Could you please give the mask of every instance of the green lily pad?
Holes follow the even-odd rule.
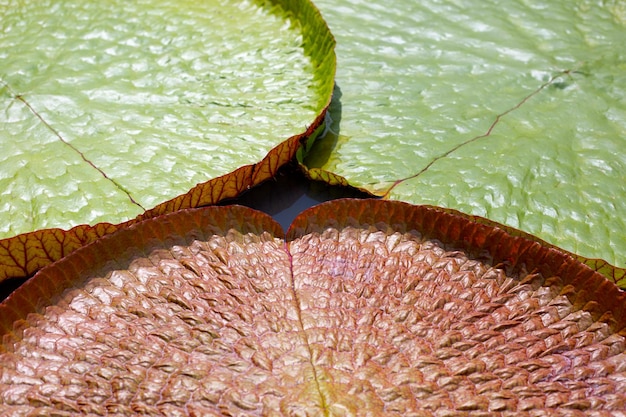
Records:
[[[626,7],[620,1],[572,2],[513,1],[504,5],[496,1],[446,2],[396,0],[382,4],[363,1],[317,1],[337,40],[338,69],[336,98],[330,111],[334,121],[330,135],[314,145],[305,162],[313,176],[331,176],[390,199],[443,206],[484,217],[524,230],[553,244],[589,258],[602,258],[620,267],[626,266],[626,151],[626,53],[621,46],[626,32]]]
[[[67,0],[51,2],[5,2],[0,5],[0,115],[2,152],[0,162],[0,238],[49,227],[69,228],[79,224],[117,223],[131,219],[158,204],[185,193],[196,185],[229,173],[243,165],[256,164],[282,141],[305,132],[329,103],[335,64],[331,37],[314,7],[307,1],[258,2],[249,0],[210,1],[160,0],[129,3],[121,1],[87,2]]]

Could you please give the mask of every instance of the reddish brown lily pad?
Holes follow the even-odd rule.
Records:
[[[248,416],[611,415],[626,410],[626,296],[612,283],[565,253],[435,208],[387,201],[343,200],[322,204],[299,215],[283,240],[281,228],[269,216],[241,207],[214,207],[184,211],[147,220],[102,239],[45,268],[0,305],[0,333],[4,333],[0,365],[0,415],[137,415]]]

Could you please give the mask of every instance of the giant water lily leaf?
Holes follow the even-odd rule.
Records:
[[[513,226],[587,258],[602,258],[615,265],[626,267],[626,151],[626,51],[622,47],[626,25],[626,9],[621,1],[513,1],[505,5],[495,1],[422,1],[398,0],[382,3],[359,0],[341,1],[316,1],[337,40],[338,69],[336,98],[333,111],[333,134],[314,146],[306,162],[313,176],[349,183],[388,198],[453,208]]]
[[[188,210],[150,219],[106,237],[43,269],[0,306],[0,329],[4,335],[0,360],[0,409],[6,414],[88,414],[334,416],[431,416],[465,412],[560,415],[564,412],[610,414],[624,409],[626,293],[568,255],[436,208],[379,200],[338,200],[309,209],[297,217],[284,238],[279,225],[266,215],[240,206]]]
[[[126,2],[81,2],[66,0],[59,2],[6,2],[0,5],[0,112],[2,153],[0,157],[0,237],[21,236],[0,241],[0,278],[30,275],[41,266],[114,229],[116,224],[136,217],[145,218],[182,208],[210,204],[236,195],[266,179],[294,155],[303,137],[312,135],[321,122],[332,92],[335,64],[333,39],[316,8],[308,1],[207,0],[202,2],[154,0],[130,4]]]

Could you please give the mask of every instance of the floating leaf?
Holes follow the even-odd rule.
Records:
[[[186,210],[141,222],[102,239],[45,268],[0,305],[0,328],[4,334],[0,362],[0,409],[5,413],[60,413],[185,415],[306,415],[403,416],[469,412],[561,415],[564,411],[607,414],[622,411],[626,400],[622,385],[625,359],[626,294],[598,274],[561,252],[436,208],[379,200],[338,200],[309,209],[296,218],[283,240],[281,227],[267,215],[239,206]]]
[[[0,5],[0,58],[0,119],[4,127],[0,134],[3,152],[0,158],[0,237],[23,235],[0,241],[0,278],[28,276],[43,265],[115,228],[112,224],[146,218],[180,209],[215,203],[234,196],[267,179],[294,156],[301,142],[313,134],[323,121],[332,90],[335,67],[334,40],[316,8],[308,0],[260,2],[245,0],[191,2],[162,0],[129,4],[122,2],[11,2]],[[104,221],[104,226],[88,227]]]
[[[626,176],[626,100],[626,52],[622,47],[626,26],[625,7],[620,1],[513,1],[504,5],[495,1],[424,1],[397,0],[381,3],[355,0],[337,1],[316,1],[337,39],[338,70],[336,99],[332,111],[332,134],[314,146],[305,162],[316,179],[323,174],[390,199],[449,207],[515,227],[587,258],[601,258],[620,267],[626,266]]]

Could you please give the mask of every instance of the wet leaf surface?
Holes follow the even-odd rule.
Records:
[[[305,415],[404,416],[470,412],[560,415],[565,410],[574,414],[618,412],[624,408],[626,296],[601,276],[563,253],[439,209],[378,200],[338,200],[309,209],[296,218],[284,240],[282,228],[267,215],[239,206],[187,210],[142,222],[97,241],[42,271],[0,306],[3,340],[0,373],[0,409],[20,416],[32,412],[173,415]]]
[[[335,66],[334,41],[319,13],[309,1],[211,1],[199,3],[162,0],[129,6],[118,2],[86,4],[68,1],[52,5],[45,2],[9,3],[0,6],[0,53],[4,64],[0,72],[0,119],[4,126],[0,133],[3,151],[0,164],[0,238],[0,279],[28,277],[42,266],[103,235],[138,220],[181,209],[213,204],[236,196],[275,175],[279,167],[291,160],[299,147],[321,124],[331,96]]]
[[[382,4],[359,0],[341,1],[316,0],[337,41],[338,70],[331,134],[314,146],[305,161],[315,178],[324,178],[334,183],[348,183],[389,199],[448,207],[515,227],[587,258],[600,258],[619,267],[626,267],[626,242],[622,231],[626,229],[626,155],[623,150],[626,133],[626,56],[621,45],[626,23],[623,3],[616,1],[595,2],[587,1],[572,2],[514,1],[504,6],[496,1],[426,1],[396,0]]]

